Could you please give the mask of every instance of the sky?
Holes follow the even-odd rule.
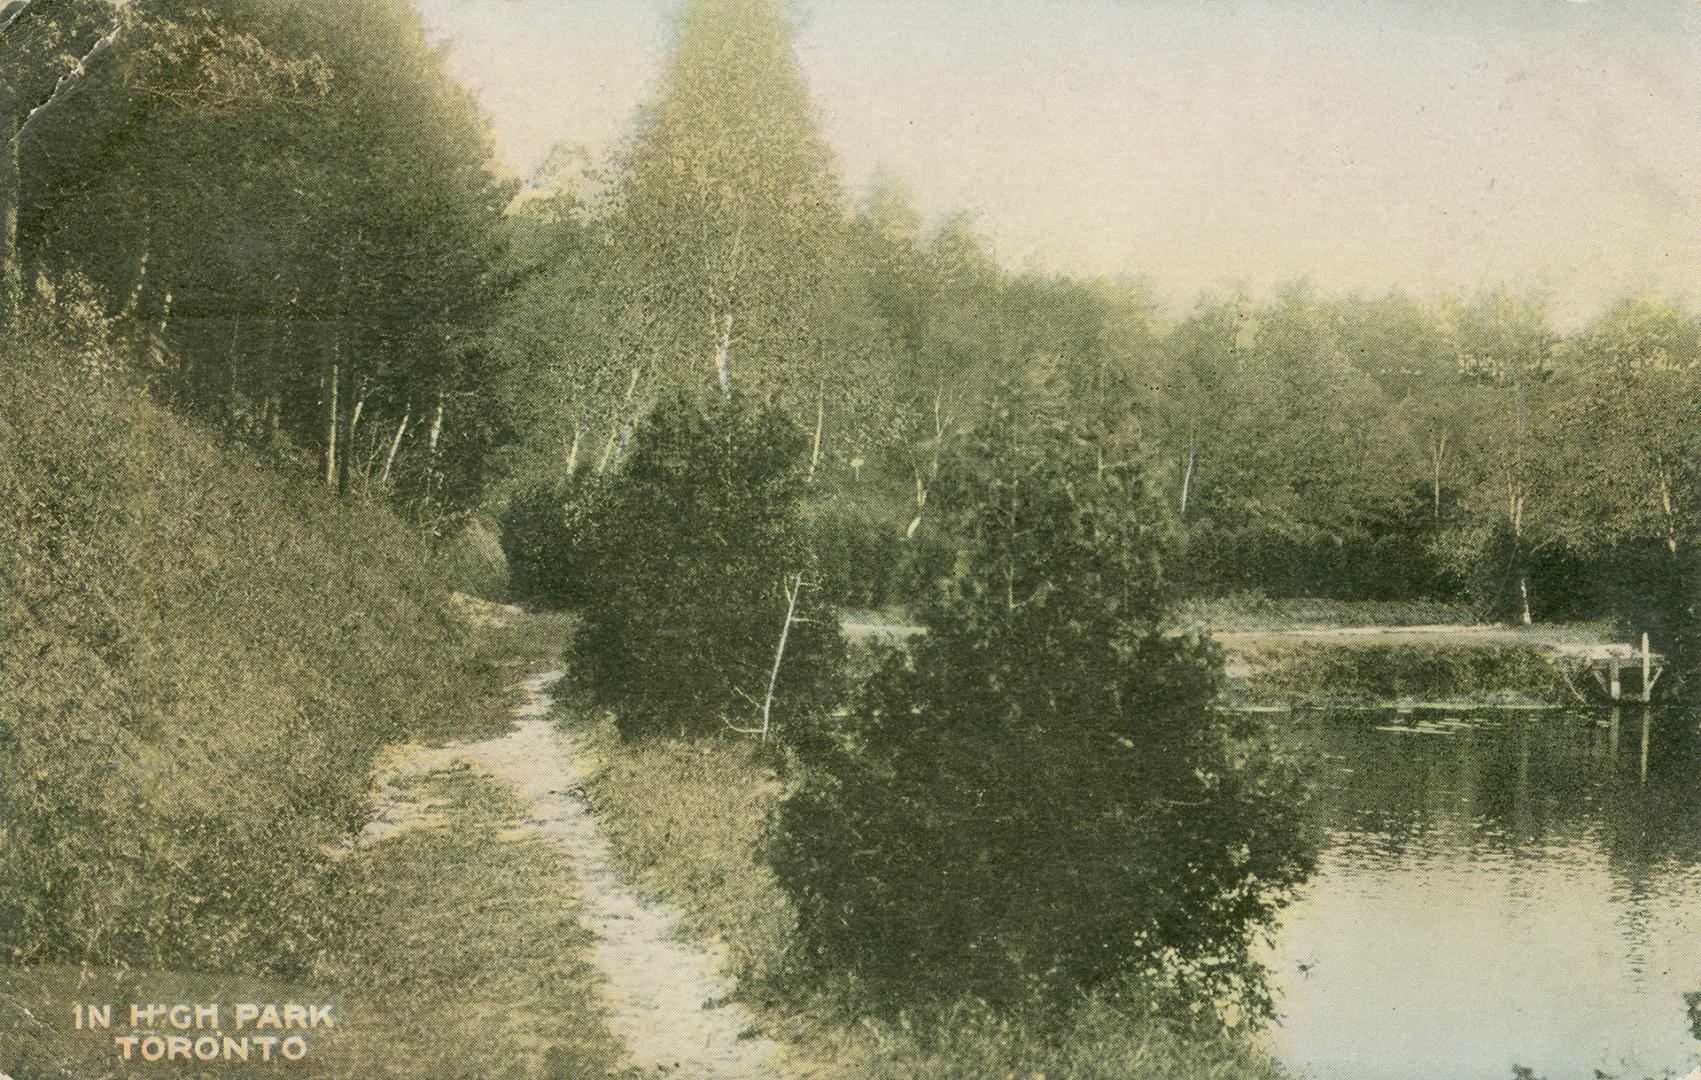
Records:
[[[1008,264],[1075,274],[1140,276],[1172,306],[1212,291],[1262,290],[1300,279],[1329,292],[1438,294],[1502,288],[1546,294],[1558,321],[1577,322],[1630,291],[1701,300],[1701,0],[793,0],[799,59],[852,197],[883,172],[903,178],[927,217],[972,210]],[[528,175],[556,143],[579,144],[598,156],[618,146],[664,66],[680,0],[414,0],[433,38],[451,45],[451,69],[480,95],[508,168]]]

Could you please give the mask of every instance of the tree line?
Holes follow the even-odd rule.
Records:
[[[1461,600],[1483,616],[1518,621],[1633,613],[1664,628],[1688,613],[1663,601],[1685,577],[1697,531],[1696,403],[1701,402],[1701,316],[1671,301],[1627,296],[1579,328],[1561,331],[1540,298],[1506,293],[1441,298],[1326,296],[1298,283],[1267,297],[1210,295],[1181,315],[1165,314],[1139,282],[1007,270],[972,214],[926,226],[901,180],[883,176],[854,204],[840,186],[780,21],[760,3],[688,4],[677,54],[628,145],[602,168],[582,170],[520,202],[511,215],[522,284],[499,303],[488,341],[506,373],[518,440],[509,460],[520,489],[616,468],[637,423],[670,394],[771,401],[806,432],[812,513],[830,526],[823,570],[848,604],[904,607],[937,561],[939,461],[993,410],[1012,375],[1065,401],[1100,470],[1140,463],[1181,527],[1177,585],[1193,594]]]
[[[128,376],[146,383],[158,399],[299,458],[338,490],[389,494],[434,518],[474,503],[485,484],[488,454],[503,440],[501,420],[486,404],[495,373],[477,330],[504,272],[502,214],[513,188],[491,171],[491,139],[469,93],[449,78],[410,8],[390,0],[241,0],[213,5],[175,0],[30,0],[6,7],[0,89],[0,281],[0,319],[36,304],[89,300],[99,305],[124,345]]]

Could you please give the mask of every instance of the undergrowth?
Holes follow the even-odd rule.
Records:
[[[1252,669],[1245,686],[1246,695],[1255,703],[1307,704],[1381,702],[1408,700],[1565,701],[1572,697],[1552,660],[1538,648],[1455,642],[1386,642],[1293,640],[1260,642],[1248,657]]]
[[[828,986],[796,969],[790,959],[796,916],[761,855],[769,816],[785,793],[784,783],[755,744],[724,739],[664,738],[622,742],[611,720],[565,698],[557,706],[557,722],[574,725],[587,758],[587,791],[622,870],[643,890],[667,900],[681,911],[687,934],[719,948],[739,984],[738,997],[793,1057],[789,1064],[801,1075],[883,1080],[915,1077],[1074,1080],[1225,1080],[1229,1077],[1280,1080],[1285,1074],[1249,1044],[1227,1036],[1190,1038],[1155,1018],[1144,1017],[1137,993],[1110,987],[1061,1009],[1039,1005],[995,1010],[973,999],[919,1004],[888,1020],[874,1007],[866,989],[847,976]]]

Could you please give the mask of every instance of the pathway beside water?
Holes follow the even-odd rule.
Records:
[[[435,771],[462,761],[507,783],[531,808],[524,829],[557,844],[573,864],[582,889],[586,924],[596,936],[595,955],[606,979],[610,1029],[626,1043],[636,1064],[657,1074],[693,1080],[750,1080],[780,1076],[773,1042],[751,1034],[753,1019],[738,1006],[724,1003],[732,988],[708,953],[680,938],[677,915],[668,905],[643,898],[623,882],[583,792],[579,748],[573,734],[551,723],[552,690],[561,673],[544,670],[525,682],[526,701],[515,710],[515,728],[498,738],[434,749],[412,748],[391,765],[377,817],[360,836],[364,845],[408,826],[408,805],[394,794],[394,778]]]

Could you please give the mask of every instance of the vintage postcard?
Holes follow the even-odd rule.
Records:
[[[1701,3],[1667,0],[0,0],[0,1080],[163,1078],[334,1080],[1230,1080],[1701,1080]]]

